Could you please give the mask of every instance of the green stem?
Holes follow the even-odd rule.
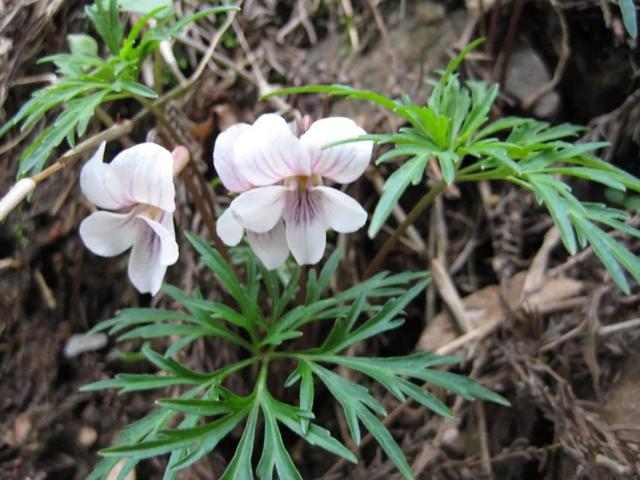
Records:
[[[123,99],[128,99],[132,97],[133,96],[129,93],[114,93],[116,94],[112,94],[105,96],[101,103],[102,104],[113,101],[115,101]]]
[[[227,378],[230,374],[254,364],[261,359],[258,357],[251,357],[236,363],[223,368],[212,374],[210,381],[214,380],[220,382]]]
[[[153,59],[154,61],[153,65],[154,69],[153,68],[154,78],[154,89],[160,97],[163,93],[162,74],[162,59],[159,50],[156,50],[153,55]]]
[[[447,185],[444,180],[441,180],[433,186],[410,211],[404,221],[397,227],[378,252],[370,264],[365,273],[363,278],[366,279],[370,277],[378,271],[388,254],[408,228],[425,210],[435,199],[439,195],[446,189]]]
[[[269,353],[262,358],[262,361],[256,384],[254,391],[255,394],[258,399],[262,398],[263,393],[266,389],[266,381],[267,377],[270,358]]]

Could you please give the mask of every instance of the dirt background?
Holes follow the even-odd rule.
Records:
[[[425,270],[427,256],[441,261],[440,288],[433,286],[409,310],[405,326],[360,348],[368,354],[402,354],[418,348],[452,352],[464,358],[460,369],[510,399],[512,408],[446,399],[456,412],[456,420],[443,420],[416,406],[385,397],[391,427],[419,478],[454,479],[496,478],[503,479],[640,478],[640,329],[610,325],[638,317],[639,287],[626,297],[618,291],[590,250],[569,259],[556,238],[549,217],[530,194],[498,183],[452,187],[426,216],[422,216],[384,265],[392,271]],[[174,122],[190,135],[198,151],[195,161],[208,180],[214,179],[210,156],[215,135],[235,121],[252,121],[261,113],[287,107],[317,117],[329,114],[349,114],[370,132],[397,128],[397,120],[369,105],[308,96],[257,102],[259,94],[277,86],[343,82],[394,96],[406,91],[416,100],[427,98],[426,76],[449,60],[457,47],[480,35],[488,40],[462,68],[463,77],[501,82],[503,90],[493,115],[523,114],[555,122],[569,121],[591,127],[584,139],[605,139],[612,143],[602,157],[638,175],[640,100],[637,42],[626,36],[616,4],[591,0],[548,1],[471,0],[458,2],[346,0],[248,0],[195,88],[167,108]],[[134,351],[138,344],[81,346],[90,351],[65,353],[73,337],[125,306],[171,304],[165,299],[138,295],[126,279],[126,257],[102,259],[85,251],[76,230],[90,209],[77,187],[78,163],[40,185],[31,203],[16,210],[0,229],[0,479],[82,479],[97,461],[97,450],[114,441],[121,426],[151,410],[155,394],[78,393],[79,386],[124,371],[152,371],[142,362],[124,361],[118,352]],[[35,64],[38,57],[66,50],[65,35],[85,31],[89,25],[79,1],[0,1],[0,122],[14,114],[31,93],[53,79],[50,66]],[[362,445],[358,466],[347,465],[320,451],[289,438],[289,447],[305,478],[364,479],[398,478],[393,465],[371,444]],[[346,253],[339,279],[357,282],[386,233],[371,242],[363,231],[337,240]],[[218,26],[205,19],[187,28],[173,47],[182,74],[188,76]],[[26,133],[12,132],[0,144],[0,192],[6,191],[14,181],[19,153],[46,123],[42,122]],[[219,295],[215,285],[199,271],[193,252],[181,237],[181,260],[170,269],[167,280],[184,288],[200,285],[208,297]],[[197,342],[184,359],[196,368],[214,368],[237,357],[238,352],[220,341]],[[236,432],[215,452],[180,476],[185,479],[212,479],[222,471],[241,432]],[[379,196],[380,181],[393,167],[369,172],[349,190],[371,212]],[[177,224],[206,235],[206,229],[180,184]],[[318,397],[318,420],[339,436],[345,432],[343,420],[325,396]],[[462,305],[471,320],[472,338],[456,342],[461,334],[441,298],[450,293],[449,307]],[[137,479],[162,479],[163,458],[143,462],[136,470]],[[611,193],[579,182],[572,185],[583,198],[600,201]],[[124,102],[107,108],[112,119],[129,118],[138,107]],[[149,119],[120,143],[139,142],[155,126]],[[400,208],[407,212],[424,190],[422,185],[409,190]],[[193,10],[198,1],[176,0],[176,9],[182,14]],[[633,210],[639,204],[632,194],[615,199]],[[251,378],[235,378],[237,389],[247,388]],[[217,201],[224,206],[227,200],[218,185]],[[104,127],[96,120],[89,135]]]

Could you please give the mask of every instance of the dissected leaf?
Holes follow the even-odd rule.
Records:
[[[410,184],[420,180],[426,166],[428,159],[426,155],[413,158],[405,163],[389,177],[385,183],[383,194],[374,211],[367,234],[372,238],[375,237],[384,224],[404,192]]]

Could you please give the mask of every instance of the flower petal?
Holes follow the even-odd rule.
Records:
[[[91,203],[101,208],[115,210],[132,205],[124,201],[124,199],[114,197],[105,184],[105,176],[109,166],[103,162],[105,148],[106,142],[102,142],[98,149],[87,163],[83,166],[80,176],[80,185],[84,194]]]
[[[119,255],[133,245],[136,236],[137,226],[137,222],[135,212],[131,212],[122,214],[103,211],[99,211],[94,213],[82,221],[79,230],[80,236],[87,248],[92,252],[97,255],[108,257]]]
[[[285,178],[298,175],[310,176],[311,172],[310,157],[298,138],[293,135],[289,127],[283,118],[275,114],[264,114],[250,128],[245,130],[237,139],[234,150],[234,157],[236,170],[241,176],[254,185],[260,186],[271,185]]]
[[[131,281],[140,293],[150,293],[154,295],[159,291],[168,265],[175,263],[178,257],[178,249],[175,239],[172,215],[166,213],[162,218],[160,223],[143,215],[137,216],[143,221],[138,223],[139,226],[129,261],[128,273]]]
[[[145,215],[138,215],[138,218],[144,221],[156,235],[160,243],[159,260],[163,265],[171,265],[175,263],[179,256],[178,246],[175,237],[175,231],[173,221],[173,215],[169,213],[164,213],[158,221],[152,219]]]
[[[356,231],[366,223],[367,217],[367,213],[357,201],[348,195],[334,188],[320,186],[314,188],[314,192],[320,192],[323,196],[323,207],[326,220],[329,227],[339,232],[347,233]]]
[[[287,197],[287,204],[284,214],[286,226],[286,236],[288,245],[297,263],[301,265],[317,263],[323,256],[326,244],[326,223],[323,206],[323,193],[314,191],[306,192],[288,192]]]
[[[172,213],[175,209],[175,188],[173,182],[173,159],[170,152],[161,146],[153,143],[148,142],[136,145],[121,152],[109,165],[105,178],[105,183],[116,199],[124,198],[130,204],[140,203],[154,206]]]
[[[263,233],[271,230],[282,216],[285,205],[285,199],[289,191],[286,187],[280,186],[268,186],[253,189],[243,193],[233,200],[230,207],[236,219],[248,230],[258,233]]]
[[[267,269],[272,270],[277,268],[285,262],[289,254],[289,249],[287,243],[284,223],[280,220],[272,230],[264,233],[247,232],[247,239],[256,256],[260,259]]]
[[[213,157],[214,167],[219,177],[226,189],[232,192],[242,192],[252,187],[251,183],[238,173],[234,156],[234,148],[240,135],[250,129],[250,125],[243,123],[239,123],[232,126],[220,134],[216,140],[213,153]]]
[[[368,141],[361,141],[338,145],[326,148],[326,145],[367,134],[366,132],[350,119],[342,117],[331,117],[315,121],[309,129],[300,139],[301,143],[306,147],[312,160],[312,167],[313,173],[329,178],[339,183],[349,183],[354,181],[362,175],[370,161],[374,142]]]
[[[240,242],[244,233],[244,228],[240,222],[237,219],[229,207],[218,219],[216,225],[216,231],[221,240],[228,246],[235,246]]]

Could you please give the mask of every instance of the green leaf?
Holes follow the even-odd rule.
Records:
[[[405,394],[438,414],[448,417],[453,416],[448,408],[438,399],[433,395],[399,376],[415,377],[415,373],[431,366],[442,365],[448,365],[458,363],[458,358],[446,356],[435,356],[429,352],[401,357],[376,358],[362,357],[350,357],[335,355],[326,355],[320,354],[310,357],[317,361],[334,363],[364,373],[380,383],[402,402]]]
[[[107,45],[111,53],[117,55],[122,40],[123,30],[123,26],[119,18],[116,0],[109,0],[107,9],[105,9],[104,0],[98,0],[93,5],[85,6],[85,12],[87,16],[94,25],[98,33]]]
[[[147,23],[153,18],[158,19],[158,15],[165,7],[160,7],[150,11],[138,18],[137,18],[118,53],[119,60],[126,62],[130,61],[139,64],[143,61],[145,56],[141,47],[135,48],[134,45],[137,39]],[[155,29],[150,30],[154,31]]]
[[[143,339],[149,339],[163,337],[169,337],[175,335],[183,336],[186,335],[204,336],[212,333],[213,332],[209,329],[197,326],[178,324],[163,324],[159,325],[149,325],[135,328],[117,337],[119,341],[134,339],[138,338]]]
[[[630,271],[638,282],[640,278],[640,261],[636,256],[632,254],[599,228],[587,220],[573,214],[572,218],[575,226],[580,235],[587,239],[593,250],[606,268],[615,282],[624,293],[629,294],[630,288],[618,261],[621,261]]]
[[[454,416],[452,411],[440,400],[436,396],[420,387],[406,380],[401,379],[401,388],[403,392],[417,402],[441,416],[448,418],[453,418]]]
[[[341,351],[349,346],[364,340],[380,333],[396,328],[403,323],[403,320],[396,319],[397,315],[401,313],[405,306],[423,290],[429,282],[428,278],[418,282],[402,296],[400,298],[388,301],[381,310],[355,330],[351,332],[349,336],[330,350],[333,352]]]
[[[245,429],[232,459],[220,480],[253,480],[252,459],[256,432],[256,428],[259,410],[259,405],[257,402],[251,410],[246,423]]]
[[[360,409],[358,412],[358,417],[367,429],[372,435],[390,459],[406,479],[412,479],[414,478],[410,467],[400,447],[393,438],[388,430],[381,421],[376,418],[371,412],[366,409]]]
[[[98,53],[98,47],[97,43],[95,39],[89,35],[85,34],[71,34],[67,36],[67,40],[71,53],[74,54],[96,56]]]
[[[69,101],[67,109],[57,118],[55,122],[40,133],[29,147],[21,154],[19,169],[19,176],[23,176],[28,173],[35,174],[41,171],[47,159],[55,148],[61,144],[68,135],[73,134],[75,128],[86,124],[93,115],[95,109],[103,100],[107,93],[106,91],[102,91],[81,98]]]
[[[456,57],[449,62],[449,63],[442,78],[441,82],[446,83],[453,73],[471,51],[475,50],[479,46],[485,42],[485,38],[479,38],[469,43]]]
[[[311,368],[309,366],[306,362],[299,362],[298,369],[301,378],[299,395],[300,401],[300,409],[307,411],[312,412],[314,400],[314,382]],[[309,418],[301,418],[300,420],[301,430],[305,436],[309,427]]]
[[[295,298],[299,290],[299,283],[301,272],[300,267],[296,264],[293,269],[292,273],[279,300],[272,306],[272,322],[276,322],[281,316],[285,309]]]
[[[149,441],[131,445],[107,448],[100,451],[101,455],[106,456],[148,458],[168,453],[177,448],[189,446],[197,442],[206,442],[206,448],[210,451],[232,430],[247,416],[247,411],[239,411],[225,416],[213,422],[197,427],[184,429],[168,430],[162,433],[168,437],[166,439]]]
[[[298,330],[288,330],[286,331],[275,331],[271,333],[264,339],[260,343],[261,346],[271,345],[276,346],[280,345],[284,342],[290,340],[301,337],[304,334]]]
[[[460,159],[456,153],[444,151],[439,151],[434,153],[438,160],[438,162],[442,171],[443,177],[447,185],[451,185],[455,179],[456,167]]]
[[[329,431],[311,422],[306,431],[303,431],[299,422],[292,419],[288,416],[281,416],[277,414],[280,421],[292,431],[306,440],[309,444],[320,447],[329,452],[339,456],[354,464],[358,462],[355,455],[336,439],[332,437]]]
[[[303,480],[295,466],[284,445],[277,423],[276,418],[272,410],[270,402],[262,401],[261,408],[264,419],[264,438],[263,451],[257,467],[257,473],[262,480],[269,480],[273,478],[273,474],[274,468],[277,472],[280,479]]]
[[[413,143],[429,148],[440,149],[447,148],[447,137],[450,125],[450,119],[444,115],[440,115],[429,107],[421,107],[413,105],[404,105],[395,109],[395,112],[399,114],[416,128],[413,132],[407,129],[399,129],[402,134],[410,132],[416,134],[413,136],[406,136],[403,138],[399,136],[391,136],[388,140],[397,145],[410,138],[412,138]],[[388,144],[388,141],[383,142]]]
[[[264,325],[264,318],[254,302],[251,302],[244,288],[240,283],[234,272],[224,259],[220,253],[210,247],[207,243],[191,232],[186,232],[187,238],[200,255],[203,263],[208,266],[223,286],[236,301],[245,316],[249,318],[253,322]]]
[[[556,168],[551,168],[543,170],[545,174],[556,174],[576,177],[585,179],[605,185],[618,190],[625,191],[626,189],[624,184],[616,180],[614,175],[609,172],[604,172],[600,170],[587,167],[560,167]]]
[[[369,238],[374,238],[383,226],[401,196],[410,184],[419,182],[422,177],[428,159],[426,155],[413,158],[405,163],[389,177],[385,183],[383,194],[376,207],[369,226],[368,232]]]
[[[140,13],[146,14],[153,11],[159,11],[159,9],[164,9],[166,10],[162,13],[169,12],[173,5],[171,0],[118,0],[118,6],[122,11]]]
[[[269,407],[273,412],[278,421],[282,423],[293,432],[302,437],[310,444],[322,448],[343,458],[353,463],[357,463],[356,457],[340,442],[331,436],[329,431],[318,426],[310,422],[307,430],[304,434],[299,420],[303,418],[310,419],[303,411],[274,399],[271,395],[267,395],[264,401],[269,403]]]
[[[202,399],[160,399],[155,402],[160,406],[176,411],[176,412],[204,416],[215,416],[228,413],[232,410],[228,404],[214,400]]]
[[[147,323],[154,323],[174,320],[192,322],[193,320],[192,316],[185,313],[159,309],[149,308],[131,308],[120,311],[116,317],[101,322],[94,326],[88,333],[89,335],[97,333],[108,329],[110,335],[126,329],[132,326]]]
[[[359,411],[368,408],[380,415],[385,416],[386,412],[384,408],[374,397],[370,395],[366,388],[360,385],[354,383],[315,363],[309,362],[309,365],[312,370],[325,385],[330,392],[340,404],[344,411],[347,424],[351,435],[355,443],[359,444],[361,440],[361,435],[358,421],[359,415]]]
[[[171,454],[164,473],[163,480],[177,480],[180,468],[190,457],[196,449],[183,448],[174,450]],[[201,417],[197,415],[186,415],[184,419],[180,423],[178,428],[184,429],[185,428],[191,428],[196,427]]]
[[[233,11],[240,11],[240,8],[236,5],[225,5],[204,10],[184,17],[172,25],[167,29],[159,33],[157,40],[170,38],[176,35],[188,24],[196,21],[202,18],[205,18],[211,15],[216,15],[220,13],[225,13]]]
[[[307,303],[311,303],[319,300],[328,287],[332,278],[340,263],[341,257],[341,251],[337,248],[325,262],[318,278],[316,292],[313,298],[308,299]]]
[[[498,85],[492,85],[488,90],[485,82],[469,81],[467,85],[471,91],[472,97],[472,108],[465,120],[463,125],[461,134],[458,139],[456,146],[460,145],[475,134],[480,127],[488,120],[491,108],[499,92]]]
[[[551,214],[554,221],[559,229],[563,243],[571,255],[575,254],[577,250],[577,245],[574,231],[568,216],[569,212],[565,203],[561,197],[555,191],[547,175],[529,175],[531,185],[535,192],[540,197]]]
[[[350,99],[355,99],[371,101],[392,111],[401,104],[375,92],[356,89],[350,86],[335,84],[333,85],[314,85],[302,87],[290,87],[270,92],[262,96],[261,100],[267,99],[273,96],[306,93],[326,93],[337,96],[344,96]]]
[[[118,374],[114,379],[104,380],[85,385],[80,388],[80,391],[85,392],[97,391],[109,388],[120,388],[122,393],[154,389],[176,385],[188,385],[199,384],[200,382],[190,378],[171,376],[162,376],[143,374]]]
[[[120,88],[134,95],[135,96],[139,96],[145,98],[149,98],[154,99],[158,97],[158,94],[152,89],[140,83],[125,79],[121,79],[116,82]]]
[[[510,130],[527,124],[533,122],[533,120],[519,117],[504,117],[491,123],[478,132],[473,137],[475,142],[477,141],[503,131],[506,130]]]
[[[160,369],[178,376],[195,380],[196,381],[205,381],[211,378],[211,374],[205,374],[196,372],[169,358],[163,356],[152,350],[148,344],[144,344],[141,351],[150,362]]]
[[[409,156],[410,157],[414,157],[419,155],[423,152],[424,148],[423,146],[409,145],[400,145],[396,144],[396,147],[379,156],[375,161],[375,164],[378,165],[399,157]]]
[[[421,380],[441,387],[451,391],[459,395],[468,400],[474,400],[478,398],[486,400],[506,406],[510,406],[510,404],[505,398],[494,392],[484,387],[468,377],[448,372],[427,369],[412,373],[409,371],[403,373],[410,374],[414,377]]]
[[[119,458],[103,458],[96,464],[91,472],[84,480],[103,480],[107,478],[109,473],[116,467],[120,460]]]
[[[194,313],[198,317],[197,324],[213,326],[220,329],[221,325],[211,322],[211,317],[224,320],[230,323],[246,330],[255,338],[255,325],[246,317],[232,308],[224,304],[191,296],[185,292],[173,286],[164,284],[161,291],[165,293]]]
[[[357,299],[352,305],[346,317],[337,317],[329,334],[320,348],[321,351],[326,352],[333,351],[342,342],[346,340],[349,333],[360,316],[366,303],[367,294],[367,290],[363,289]]]

